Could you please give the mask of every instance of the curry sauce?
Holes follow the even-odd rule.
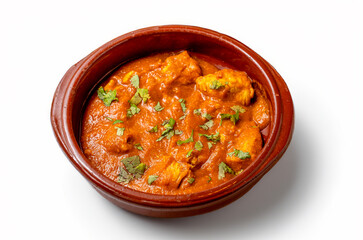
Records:
[[[82,123],[81,142],[84,153],[93,167],[112,180],[139,191],[168,195],[187,194],[212,188],[234,177],[250,165],[256,158],[263,147],[262,130],[269,126],[270,118],[270,105],[262,86],[257,81],[253,80],[244,72],[221,67],[185,51],[175,53],[162,53],[139,59],[123,65],[110,76],[106,80],[91,97],[85,110]]]

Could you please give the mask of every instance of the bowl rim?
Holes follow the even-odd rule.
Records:
[[[124,34],[108,42],[95,50],[79,62],[71,67],[60,82],[54,95],[51,112],[51,121],[54,133],[62,149],[68,157],[71,162],[85,178],[89,180],[92,185],[105,191],[112,195],[134,203],[151,206],[166,207],[182,207],[200,204],[212,201],[223,197],[243,187],[256,178],[256,172],[268,159],[277,141],[281,129],[282,115],[282,102],[278,86],[274,79],[275,75],[267,62],[255,52],[239,41],[231,37],[209,29],[194,26],[180,25],[164,25],[144,28]],[[73,101],[79,81],[84,75],[87,69],[90,69],[96,61],[120,44],[133,38],[148,35],[164,33],[165,34],[174,32],[183,32],[201,35],[220,41],[237,49],[257,65],[260,70],[265,76],[272,92],[270,98],[273,108],[273,115],[271,124],[272,128],[263,149],[253,163],[244,171],[230,180],[215,187],[195,193],[180,195],[170,195],[154,194],[143,192],[129,188],[113,181],[102,174],[92,167],[83,153],[73,131],[72,116],[72,105]]]

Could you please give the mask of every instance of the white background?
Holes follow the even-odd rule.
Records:
[[[363,5],[362,1],[226,1],[109,1],[0,1],[0,79],[1,83],[0,104],[0,239],[247,239],[363,239],[363,159],[362,155],[363,89]],[[271,63],[283,77],[291,90],[296,112],[295,132],[289,149],[275,167],[245,196],[224,208],[204,215],[180,219],[154,219],[131,214],[111,204],[96,193],[67,160],[56,143],[50,124],[49,115],[53,93],[62,76],[70,66],[104,43],[120,35],[139,28],[164,24],[187,24],[209,28],[234,37],[253,49]]]

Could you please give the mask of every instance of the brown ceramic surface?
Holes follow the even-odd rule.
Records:
[[[146,28],[131,32],[121,36],[107,43],[94,51],[69,69],[61,81],[55,92],[51,112],[51,121],[55,135],[61,147],[71,162],[77,169],[92,185],[95,189],[107,199],[119,206],[132,212],[144,215],[158,217],[179,217],[195,215],[211,211],[224,206],[240,197],[256,184],[261,178],[281,157],[287,148],[292,136],[294,121],[293,103],[288,89],[284,81],[272,66],[256,53],[238,41],[230,37],[211,30],[189,26],[171,25]],[[131,60],[146,56],[153,53],[179,50],[186,50],[209,56],[222,61],[238,70],[245,71],[251,78],[256,79],[263,85],[266,90],[272,106],[272,120],[264,148],[256,160],[243,172],[231,180],[215,188],[200,192],[186,195],[168,196],[144,193],[128,188],[109,179],[91,167],[79,145],[79,139],[80,125],[83,109],[89,96],[101,81],[103,77],[122,64]]]

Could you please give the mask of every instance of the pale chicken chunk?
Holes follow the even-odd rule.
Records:
[[[261,150],[263,144],[261,134],[259,129],[254,122],[250,121],[244,123],[239,130],[238,137],[237,136],[228,150],[229,155],[227,156],[226,161],[229,166],[231,166],[234,171],[239,171],[244,166],[246,161],[254,161]]]
[[[245,72],[237,71],[229,69],[223,69],[213,74],[209,74],[205,76],[198,77],[196,80],[196,83],[199,90],[205,94],[213,97],[222,98],[220,99],[230,96],[239,101],[242,105],[246,106],[250,104],[250,102],[254,95],[254,90],[251,83],[251,80]]]
[[[190,174],[190,168],[189,164],[174,161],[162,172],[159,178],[155,183],[158,185],[168,186],[172,188],[178,188],[182,180],[189,174]]]
[[[123,153],[128,152],[131,148],[132,150],[133,146],[131,142],[132,137],[130,133],[126,130],[118,125],[119,124],[115,125],[112,124],[107,131],[101,140],[101,144],[107,149],[105,150],[115,153]]]
[[[197,61],[190,57],[186,51],[184,51],[177,55],[169,57],[166,59],[161,70],[161,80],[165,86],[169,86],[177,84],[182,85],[190,84],[195,82],[195,79],[201,75],[201,69]]]

